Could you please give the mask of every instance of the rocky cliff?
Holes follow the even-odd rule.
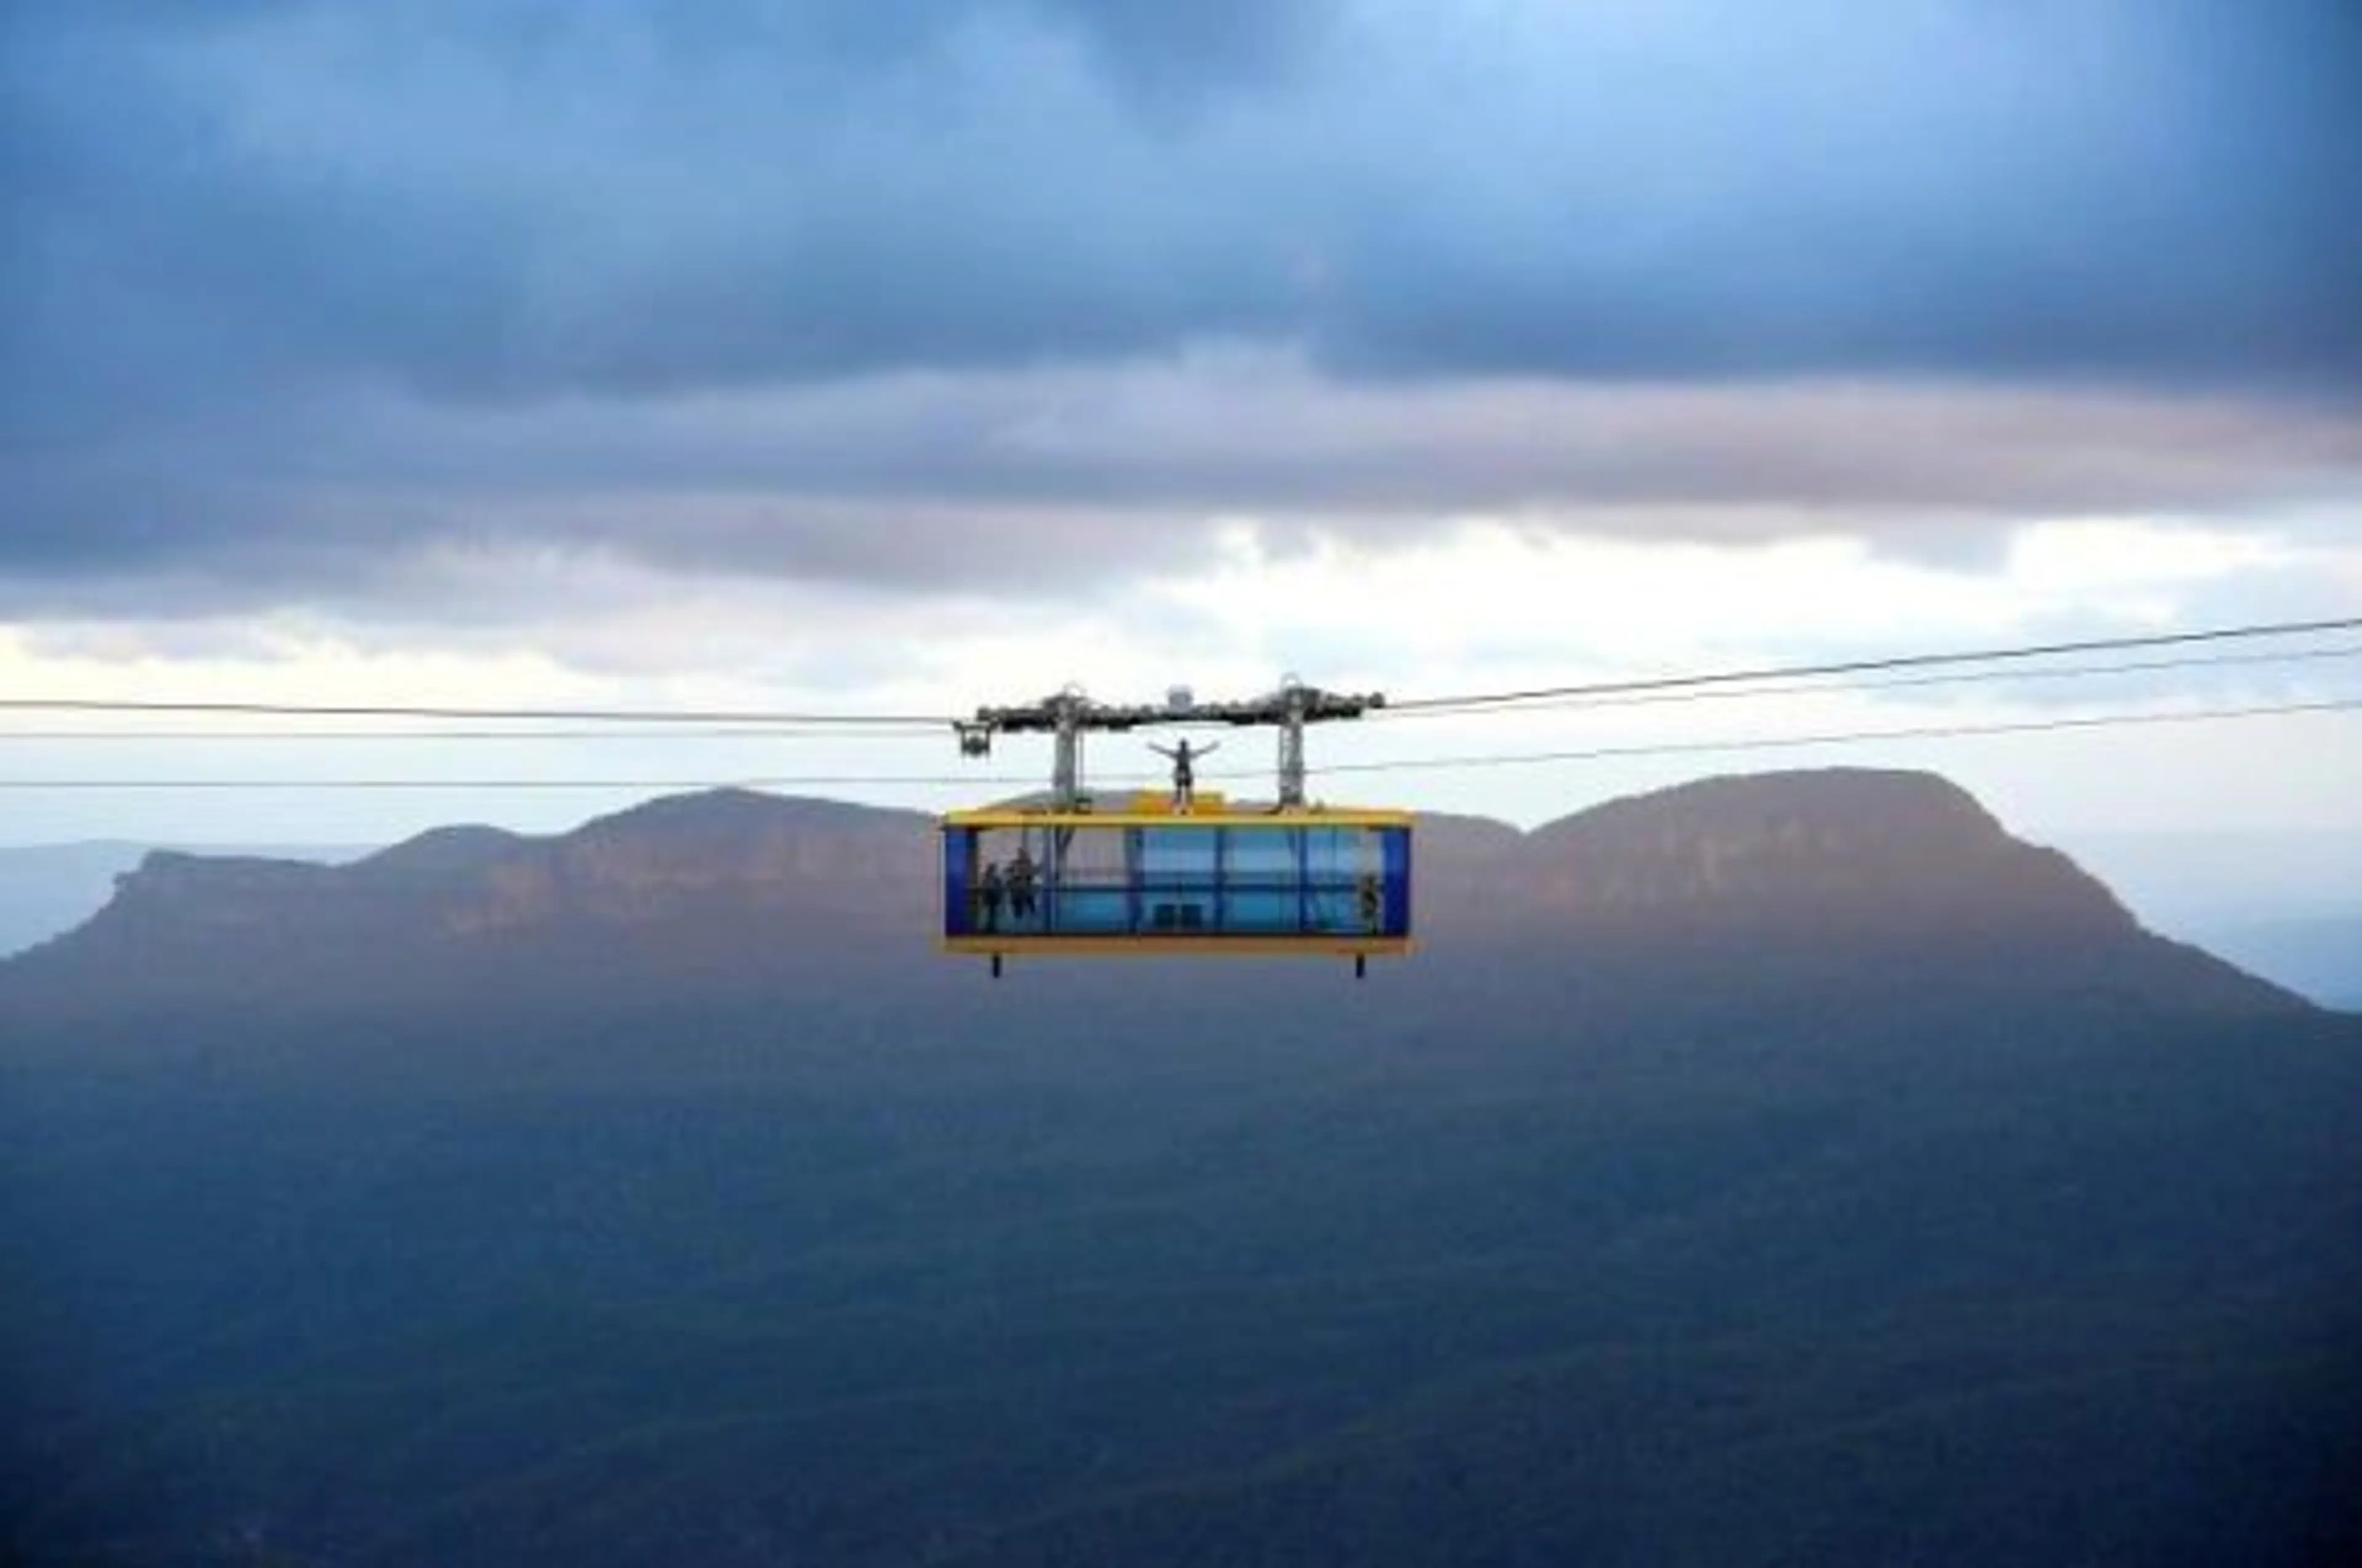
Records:
[[[398,993],[476,969],[517,995],[679,981],[763,987],[790,973],[824,982],[884,983],[931,959],[936,849],[929,818],[911,812],[724,790],[655,801],[554,838],[527,838],[482,827],[439,830],[343,867],[158,854],[124,879],[110,905],[83,928],[0,968],[0,1002],[30,995],[79,1003]],[[1659,953],[1803,955],[1824,968],[1907,952],[1914,966],[1956,962],[2005,971],[2011,955],[2036,952],[2104,987],[2169,985],[2234,1001],[2288,999],[2194,951],[2147,935],[2112,894],[2059,854],[2016,840],[1961,789],[1926,774],[1828,770],[1711,779],[1584,811],[1527,834],[1483,819],[1435,816],[1422,821],[1416,866],[1422,966],[1465,956],[1576,958],[1613,952],[1627,968]]]

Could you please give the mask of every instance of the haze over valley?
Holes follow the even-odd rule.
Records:
[[[1594,810],[1532,834],[1446,817],[1422,830],[1423,951],[1358,983],[1335,963],[1022,962],[1002,981],[928,951],[929,836],[909,814],[732,792],[655,801],[556,839],[444,832],[341,867],[159,855],[83,929],[0,966],[9,1297],[7,1538],[28,1562],[411,1563],[1189,1560],[1450,1563],[1501,1557],[1640,1563],[2078,1562],[2327,1563],[2362,1541],[2356,1115],[2362,1112],[2362,1026],[2141,928],[2107,889],[1931,776],[1844,770],[1712,780]]]

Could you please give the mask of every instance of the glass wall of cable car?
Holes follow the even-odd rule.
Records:
[[[1336,939],[1407,937],[1410,919],[1410,829],[1400,825],[1343,824],[1300,819],[1270,823],[1140,826],[1054,823],[1021,828],[945,826],[944,918],[946,937],[1100,938],[1222,937]]]

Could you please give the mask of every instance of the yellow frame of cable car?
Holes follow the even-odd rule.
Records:
[[[1235,810],[1220,791],[1198,791],[1186,811],[1162,792],[1142,791],[1125,798],[1123,805],[1109,810],[1060,810],[1053,808],[990,807],[949,812],[938,820],[938,884],[948,877],[944,846],[950,832],[1073,828],[1099,831],[1200,826],[1414,829],[1415,813],[1402,809],[1314,806],[1288,809]],[[968,956],[1219,955],[1356,958],[1407,955],[1415,949],[1415,937],[1339,934],[1298,935],[1051,935],[978,933],[938,936],[939,951]]]

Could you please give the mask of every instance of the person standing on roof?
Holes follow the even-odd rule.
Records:
[[[1194,802],[1194,759],[1209,755],[1219,749],[1219,742],[1194,750],[1186,736],[1179,742],[1176,750],[1152,745],[1149,749],[1173,760],[1174,801],[1175,812],[1186,812],[1192,809]]]

